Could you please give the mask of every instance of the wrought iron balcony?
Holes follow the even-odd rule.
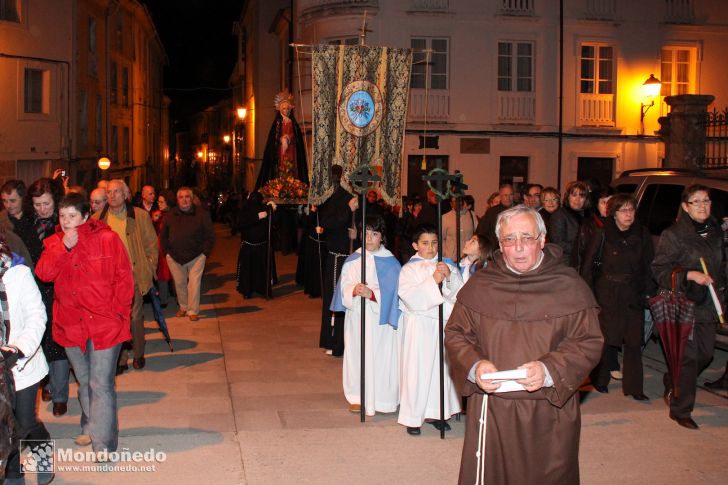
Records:
[[[501,0],[500,14],[508,16],[535,16],[535,0]]]
[[[411,10],[421,12],[444,12],[448,11],[449,7],[449,0],[411,0]]]
[[[585,16],[586,19],[595,20],[614,20],[616,15],[616,0],[588,0],[586,5]]]
[[[367,9],[378,9],[379,0],[299,0],[299,11],[302,18],[314,18],[320,16],[339,15],[362,12]]]
[[[694,4],[694,0],[665,0],[665,5],[666,9],[665,14],[665,22],[673,24],[691,24],[695,21]]]

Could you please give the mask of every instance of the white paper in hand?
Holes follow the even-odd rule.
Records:
[[[492,392],[497,393],[519,391],[524,391],[525,389],[522,385],[515,381],[518,379],[522,379],[527,377],[527,369],[514,369],[512,370],[502,371],[483,374],[480,376],[481,380],[491,380],[500,383],[500,387]]]

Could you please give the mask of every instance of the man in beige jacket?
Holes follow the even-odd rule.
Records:
[[[143,308],[143,297],[152,287],[158,259],[158,249],[157,236],[148,213],[144,210],[133,206],[128,201],[130,192],[125,182],[119,179],[109,181],[107,192],[107,206],[99,213],[94,214],[93,217],[104,221],[118,234],[125,246],[130,258],[134,276],[135,290],[131,314],[131,323],[133,358],[133,368],[142,369],[145,365],[145,342]],[[128,349],[122,347],[117,368],[117,376],[128,369]]]

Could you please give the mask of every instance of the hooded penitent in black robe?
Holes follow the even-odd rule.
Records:
[[[490,394],[488,405],[484,484],[579,484],[578,450],[581,423],[577,390],[601,356],[603,339],[599,326],[597,304],[589,288],[573,269],[562,263],[562,251],[556,245],[546,244],[542,263],[529,273],[517,274],[507,268],[501,252],[496,252],[495,261],[484,270],[476,272],[461,291],[445,330],[445,344],[454,383],[468,400],[467,425],[459,480],[460,484],[474,484],[476,475],[476,454],[483,390],[466,378],[474,364],[483,359],[491,361],[498,370],[510,370],[530,361],[543,361],[555,384],[532,393],[525,391]]]
[[[238,225],[241,236],[241,244],[238,257],[237,274],[237,291],[247,298],[254,292],[264,296],[270,294],[271,289],[269,285],[275,284],[277,280],[274,254],[271,247],[270,255],[271,255],[270,268],[272,281],[267,281],[268,235],[268,227],[271,214],[261,219],[259,213],[268,211],[268,207],[262,203],[262,195],[258,192],[253,192],[243,205],[239,213]]]

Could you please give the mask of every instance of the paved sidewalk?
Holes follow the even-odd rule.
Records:
[[[119,448],[142,452],[152,449],[166,453],[166,460],[158,463],[130,462],[124,465],[154,466],[156,471],[58,472],[54,484],[180,484],[205,483],[262,485],[297,483],[326,484],[456,484],[464,425],[454,421],[452,432],[442,441],[434,428],[424,426],[422,437],[409,437],[393,415],[379,415],[361,425],[358,416],[349,413],[341,388],[341,360],[325,355],[318,347],[321,300],[308,298],[294,285],[295,256],[277,256],[281,284],[275,289],[273,301],[260,298],[245,300],[235,291],[234,275],[239,240],[217,225],[218,242],[206,270],[201,320],[194,323],[185,318],[174,318],[174,304],[165,309],[176,352],[170,353],[147,309],[147,367],[141,371],[131,370],[117,379],[121,435]],[[646,393],[654,399],[646,404],[623,397],[618,382],[610,384],[610,394],[584,393],[581,457],[582,482],[586,484],[663,484],[724,483],[728,450],[728,394],[699,390],[695,418],[702,428],[698,431],[685,430],[669,420],[661,395],[662,359],[657,345],[651,343],[645,355]],[[79,449],[71,440],[79,431],[79,410],[73,383],[68,416],[53,418],[49,403],[40,403],[41,414],[59,448]],[[719,350],[711,369],[701,379],[716,377],[728,354]],[[56,463],[56,467],[85,465],[81,463]]]

